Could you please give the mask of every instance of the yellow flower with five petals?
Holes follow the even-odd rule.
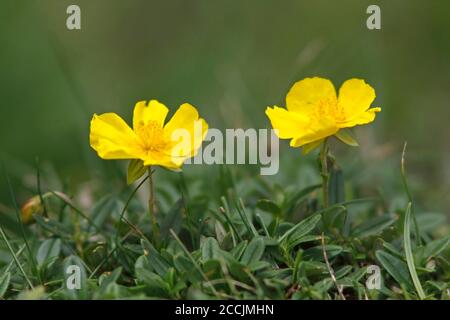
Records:
[[[335,135],[341,139],[340,130],[360,125],[371,123],[375,118],[377,112],[382,111],[379,107],[374,108],[370,107],[375,98],[375,90],[362,79],[350,79],[344,82],[340,88],[338,97],[334,86],[330,80],[318,77],[306,78],[294,84],[287,95],[286,100],[286,109],[275,106],[273,108],[267,107],[266,114],[280,139],[291,139],[290,147],[303,147],[307,150],[311,150],[321,144],[325,138]]]
[[[125,121],[115,113],[107,113],[93,116],[90,129],[90,145],[102,159],[135,159],[142,160],[143,166],[161,166],[173,170],[179,170],[186,159],[195,156],[205,137],[209,126],[204,119],[200,118],[197,109],[188,103],[182,104],[169,121],[164,123],[169,110],[165,105],[156,100],[152,100],[148,103],[144,101],[139,102],[135,105],[133,117],[133,128],[129,127]]]

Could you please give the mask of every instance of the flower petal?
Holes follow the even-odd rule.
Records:
[[[179,163],[179,165],[173,162],[168,158],[162,159],[156,159],[148,158],[148,159],[144,161],[144,166],[160,166],[173,171],[181,171],[182,162],[180,165]]]
[[[327,79],[316,77],[311,78],[306,78],[294,84],[287,95],[286,100],[287,110],[301,113],[308,114],[314,106],[316,106],[320,101],[327,100],[336,101],[336,91],[331,81]]]
[[[98,116],[95,113],[91,121],[90,134],[90,144],[93,149],[96,150],[99,156],[104,159],[131,159],[139,157],[138,153],[132,147],[136,145],[136,137],[133,131],[124,120],[114,113],[106,113]]]
[[[292,112],[280,107],[275,106],[272,108],[268,107],[265,112],[271,122],[273,128],[277,130],[277,136],[282,139],[287,139],[291,138],[298,137],[307,124],[309,120],[307,116],[294,112]]]
[[[160,124],[161,127],[163,127],[165,119],[169,111],[167,107],[163,104],[156,100],[151,100],[147,106],[147,101],[141,101],[136,104],[134,109],[133,122],[133,128],[136,129],[139,124],[144,125],[151,121],[155,121]]]
[[[353,127],[353,126],[366,124],[373,122],[376,116],[376,113],[381,111],[381,108],[377,107],[373,108],[371,108],[366,111],[361,113],[354,117],[348,120],[344,123],[340,124],[339,125],[340,128],[344,128]]]
[[[200,147],[208,131],[208,125],[204,119],[200,118],[197,109],[188,103],[185,103],[179,107],[171,119],[164,128],[164,133],[168,139],[172,140],[174,143],[169,153],[170,153],[171,161],[177,165],[181,166],[184,161],[188,158],[195,156],[196,152]]]
[[[172,117],[167,123],[164,127],[164,131],[169,135],[175,130],[179,128],[189,128],[193,125],[194,121],[198,119],[199,115],[197,109],[193,106],[187,103],[183,103],[178,109]]]
[[[321,117],[317,123],[312,123],[308,129],[303,132],[298,136],[295,139],[291,140],[290,147],[298,147],[314,142],[318,141],[330,136],[334,135],[339,129],[336,124],[333,118]]]
[[[179,129],[181,134],[177,136],[177,130],[172,132],[176,134],[171,138],[175,138],[175,142],[173,146],[170,151],[171,157],[171,161],[178,166],[181,166],[185,160],[196,155],[202,143],[206,136],[208,129],[208,125],[205,120],[200,118],[201,119],[196,120],[195,123],[191,129]],[[184,134],[187,134],[187,137],[183,137]]]
[[[338,101],[340,107],[343,108],[346,117],[350,120],[358,116],[368,110],[371,104],[375,98],[375,90],[362,79],[349,79],[343,83],[339,90],[339,94]]]

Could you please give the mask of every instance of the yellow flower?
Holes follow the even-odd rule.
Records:
[[[375,90],[362,79],[351,79],[344,82],[340,88],[338,98],[331,80],[315,77],[301,80],[293,85],[286,98],[286,109],[275,106],[266,108],[266,114],[269,118],[273,127],[277,132],[278,137],[282,139],[292,139],[289,146],[294,147],[304,146],[309,150],[321,144],[325,138],[334,135],[341,139],[343,135],[339,130],[369,123],[375,120],[375,113],[381,111],[381,108],[370,108],[371,104],[375,98]]]
[[[155,100],[151,100],[148,104],[144,101],[139,102],[135,105],[133,119],[133,129],[129,127],[125,121],[115,113],[107,113],[100,115],[94,114],[91,122],[90,137],[90,145],[102,159],[137,159],[142,160],[144,166],[151,166],[158,165],[173,170],[179,170],[186,159],[195,156],[205,137],[208,129],[208,124],[199,115],[195,107],[187,103],[181,105],[170,120],[165,124],[165,120],[169,110],[166,106]]]

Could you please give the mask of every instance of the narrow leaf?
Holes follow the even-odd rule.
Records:
[[[287,231],[279,240],[280,243],[286,239],[289,241],[289,240],[294,239],[298,239],[306,235],[313,230],[321,218],[321,214],[315,214],[303,220],[299,223]]]
[[[419,279],[417,273],[414,263],[414,260],[412,250],[410,234],[410,229],[411,207],[411,202],[409,202],[405,215],[404,228],[404,246],[407,263],[410,274],[417,292],[421,300],[425,299],[425,294],[422,287]]]
[[[377,250],[375,254],[377,258],[382,265],[391,276],[395,279],[398,284],[408,286],[406,287],[411,287],[411,282],[406,264],[398,258],[382,250]]]
[[[379,234],[393,224],[397,220],[393,216],[389,215],[382,215],[384,216],[377,217],[369,220],[357,226],[353,232],[354,237],[363,238]]]
[[[281,211],[281,210],[278,205],[273,202],[273,201],[266,199],[262,199],[257,202],[256,207],[261,210],[267,212],[272,213],[272,214],[277,216],[280,215]]]
[[[11,276],[10,272],[7,272],[0,276],[0,298],[4,298],[3,297],[6,292],[10,282]]]
[[[261,258],[264,252],[265,248],[264,242],[262,238],[260,237],[256,237],[249,243],[247,247],[242,256],[241,261],[244,265],[248,265],[257,261]]]

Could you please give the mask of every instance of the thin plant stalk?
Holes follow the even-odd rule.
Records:
[[[156,215],[155,204],[155,196],[153,178],[153,174],[151,166],[149,166],[148,169],[149,192],[149,200],[148,202],[150,217],[152,225],[152,231],[154,242],[157,243],[159,238],[159,234]]]
[[[322,182],[323,200],[323,204],[324,208],[328,208],[329,204],[329,194],[328,196],[329,188],[329,182],[328,161],[328,152],[327,139],[325,139],[323,143],[319,157],[320,157],[321,169],[321,173],[323,184]]]

